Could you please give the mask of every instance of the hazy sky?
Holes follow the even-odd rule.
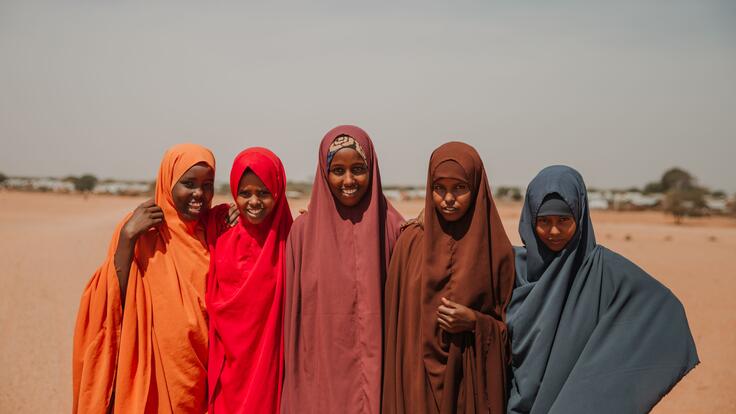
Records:
[[[64,1],[0,0],[0,170],[8,175],[63,175],[90,172],[102,177],[153,179],[164,150],[175,142],[197,142],[212,148],[219,162],[219,181],[226,180],[234,154],[249,146],[268,146],[284,160],[290,180],[311,179],[316,168],[318,143],[328,129],[345,122],[364,127],[376,143],[384,183],[423,184],[431,150],[447,140],[463,140],[475,146],[483,156],[492,184],[525,185],[543,166],[561,162],[578,168],[592,187],[641,186],[675,164],[690,170],[704,185],[736,192],[736,2],[731,0],[599,1],[334,1],[307,6],[306,2]]]

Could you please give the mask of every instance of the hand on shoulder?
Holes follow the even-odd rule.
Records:
[[[158,228],[164,222],[164,217],[163,210],[157,205],[155,203],[153,199],[149,199],[138,206],[133,212],[131,216],[122,228],[122,233],[130,240],[135,240],[144,232]]]

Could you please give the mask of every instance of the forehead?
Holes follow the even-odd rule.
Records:
[[[205,163],[198,163],[189,168],[181,177],[180,179],[206,179],[214,177],[214,170],[210,166]]]
[[[243,174],[239,182],[239,187],[252,186],[265,187],[265,185],[258,175],[248,168]]]
[[[435,179],[434,178],[433,184],[435,185],[448,186],[453,186],[459,184],[467,184],[466,180],[456,178],[446,177],[439,177]]]
[[[574,218],[573,216],[568,214],[569,215],[540,215],[537,217],[537,221],[542,220],[549,220],[554,221],[559,220],[563,218],[571,219],[575,219]]]
[[[353,163],[358,163],[365,164],[365,161],[359,153],[355,149],[351,148],[342,148],[337,151],[332,159],[331,165],[338,163],[344,164]]]

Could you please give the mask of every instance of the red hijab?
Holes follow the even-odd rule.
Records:
[[[355,126],[339,126],[328,132],[320,143],[319,159],[309,206],[309,212],[299,217],[295,223],[287,244],[287,270],[284,331],[285,349],[285,378],[282,402],[282,413],[376,413],[380,411],[382,349],[382,305],[383,287],[390,255],[400,230],[401,216],[384,197],[376,154],[372,143],[366,132]],[[343,134],[352,137],[359,146],[371,173],[370,187],[359,204],[353,207],[344,207],[331,193],[328,182],[328,158],[332,142]]]
[[[230,177],[230,185],[233,198],[237,198],[240,179],[247,170],[254,172],[271,192],[275,200],[275,207],[264,221],[257,225],[251,224],[242,213],[238,224],[218,238],[213,248],[212,270],[208,282],[206,298],[209,316],[210,352],[208,371],[210,403],[210,413],[277,413],[279,409],[283,371],[283,343],[282,339],[283,317],[284,247],[293,220],[285,194],[286,182],[285,170],[279,158],[268,149],[255,147],[242,151],[234,161]]]

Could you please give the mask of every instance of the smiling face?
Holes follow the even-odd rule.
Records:
[[[259,224],[265,220],[273,210],[275,205],[275,200],[273,195],[257,175],[252,170],[247,170],[242,176],[239,183],[237,196],[235,201],[241,215],[247,219],[251,224]]]
[[[184,220],[191,221],[198,220],[202,213],[209,209],[214,193],[214,171],[210,166],[205,163],[198,163],[193,166],[182,175],[172,189],[172,198],[176,209],[179,214]]]
[[[563,250],[570,240],[574,237],[577,227],[574,217],[569,215],[549,215],[537,217],[536,221],[535,230],[537,235],[549,250],[556,252]]]
[[[329,167],[328,176],[328,183],[333,196],[343,205],[347,207],[352,207],[358,204],[365,195],[369,187],[370,179],[370,174],[366,162],[357,151],[351,148],[343,148],[336,152]]]
[[[465,181],[453,178],[437,178],[432,185],[432,195],[435,208],[446,221],[453,222],[458,220],[463,217],[470,207],[472,197],[472,193],[469,186]]]

